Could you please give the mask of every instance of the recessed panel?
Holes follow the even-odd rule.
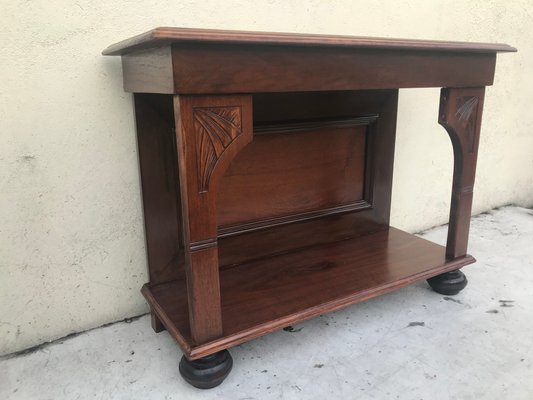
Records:
[[[276,220],[285,217],[311,215],[316,211],[333,212],[337,209],[355,207],[363,203],[365,172],[365,154],[367,130],[368,125],[326,124],[322,126],[307,127],[297,124],[292,127],[266,130],[255,134],[252,142],[233,160],[220,184],[217,199],[218,227],[223,229],[232,226],[246,224],[251,222]]]

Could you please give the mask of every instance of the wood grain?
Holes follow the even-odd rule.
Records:
[[[224,228],[234,225],[304,213],[343,206],[354,205],[363,200],[367,127],[356,120],[351,120],[351,126],[318,127],[303,128],[302,124],[278,125],[283,131],[275,130],[276,126],[271,126],[268,134],[256,134],[253,141],[235,157],[222,179],[217,198],[217,219],[219,227]],[[299,220],[296,216],[291,220]]]
[[[442,53],[418,50],[407,50],[403,51],[374,49],[353,50],[349,48],[325,47],[314,48],[308,47],[274,46],[199,44],[178,43],[172,45],[172,62],[174,66],[174,93],[237,93],[342,90],[386,89],[411,87],[482,86],[492,85],[496,58],[496,53]]]
[[[441,97],[439,115],[439,123],[445,128],[449,135],[452,143],[454,155],[454,167],[449,225],[448,229],[447,250],[448,259],[452,259],[466,255],[467,250],[473,195],[478,150],[485,88],[446,88],[441,91]]]
[[[122,55],[125,91],[134,92],[150,278],[142,290],[151,308],[154,330],[166,328],[190,360],[204,357],[272,331],[459,268],[476,261],[466,252],[485,86],[493,84],[496,53],[517,51],[509,45],[294,34],[201,30],[177,28],[159,28],[109,47],[103,54]],[[454,154],[454,172],[447,248],[390,227],[390,217],[398,90],[410,87],[442,87],[439,120],[451,138]]]
[[[218,233],[219,255],[219,264],[224,267],[275,254],[285,253],[292,250],[353,237],[386,228],[389,223],[397,100],[397,90],[385,91],[263,94],[253,96],[255,129],[271,131],[277,127],[288,129],[286,124],[278,121],[310,120],[312,116],[319,118],[316,123],[326,121],[346,121],[346,116],[367,115],[359,120],[368,122],[365,155],[363,201],[337,207],[274,218],[244,222],[236,226],[223,227],[219,225]],[[241,201],[230,206],[236,208],[254,207],[261,213],[260,208],[246,197],[230,193],[234,198],[241,197]],[[356,183],[345,180],[338,187],[339,192],[350,193]],[[287,172],[281,171],[273,175],[267,185],[286,180]],[[290,172],[299,165],[289,156],[283,161]],[[298,209],[303,197],[287,192],[294,200],[291,207]],[[296,154],[307,145],[302,142],[296,143],[289,149]],[[278,156],[272,150],[261,156],[264,161]],[[295,180],[306,180],[307,169],[303,169]],[[244,154],[264,134],[260,134],[243,150]],[[311,157],[300,161],[320,163],[320,157]],[[299,223],[314,218],[327,218],[322,221]],[[243,179],[241,191],[246,192],[247,184]],[[321,187],[316,187],[315,192],[319,200]],[[332,175],[330,179],[342,181],[342,177]],[[309,124],[297,123],[298,128]],[[219,191],[226,191],[224,183]],[[229,168],[239,159],[238,155]],[[279,161],[271,165],[275,169]],[[267,195],[276,197],[276,192]],[[300,139],[305,136],[293,136]],[[254,168],[250,160],[250,168]]]
[[[505,44],[463,42],[384,38],[362,37],[335,35],[327,35],[292,33],[242,31],[200,29],[165,27],[159,27],[152,30],[112,45],[103,51],[103,55],[120,55],[152,47],[158,47],[172,42],[205,43],[275,45],[293,45],[317,47],[322,46],[330,46],[347,47],[357,49],[362,49],[419,50],[467,52],[471,53],[480,52],[513,52],[517,49]]]
[[[155,284],[169,281],[184,277],[184,264],[183,239],[181,221],[181,209],[174,132],[174,115],[171,97],[162,95],[136,94],[134,100],[139,158],[142,187],[146,242],[150,282]]]
[[[189,297],[188,305],[191,334],[195,341],[202,342],[219,336],[222,332],[218,264],[216,210],[215,197],[220,179],[231,160],[252,139],[252,116],[250,96],[174,96],[174,111],[176,118],[176,143],[179,166],[180,198],[181,198],[187,292]]]
[[[220,158],[224,152],[233,141],[243,133],[242,124],[242,111],[240,106],[220,106],[218,107],[195,107],[193,110],[193,115],[195,131],[197,135],[197,163],[199,186],[200,192],[207,192],[209,187],[211,176]]]
[[[389,224],[380,221],[374,217],[374,209],[365,206],[359,210],[355,209],[345,214],[335,213],[315,219],[302,219],[298,222],[287,224],[274,225],[266,229],[252,229],[244,234],[233,235],[231,230],[228,234],[219,234],[218,244],[220,268],[226,268],[241,264],[249,261],[286,253],[323,244],[344,240],[387,229]]]
[[[517,51],[513,47],[501,44],[451,42],[315,35],[197,30],[174,28],[157,28],[150,32],[109,47],[103,53],[107,55],[123,55],[124,86],[127,91],[134,92],[193,94],[279,92],[329,90],[350,90],[385,89],[411,87],[466,87],[491,85],[493,81],[496,53]]]
[[[379,295],[395,289],[459,267],[474,262],[473,258],[468,256],[451,261],[446,261],[445,248],[391,227],[391,229],[353,239],[260,260],[222,271],[220,275],[224,333],[219,338],[205,343],[197,343],[191,339],[187,316],[187,299],[179,289],[183,284],[178,281],[170,284],[144,286],[143,292],[149,302],[157,311],[158,315],[181,346],[186,355],[193,359],[224,349],[284,327]]]

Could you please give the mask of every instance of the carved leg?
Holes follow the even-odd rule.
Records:
[[[229,374],[233,365],[233,361],[231,355],[227,350],[223,350],[212,355],[195,360],[188,360],[184,355],[182,358],[179,365],[179,370],[181,375],[188,383],[197,388],[202,389],[209,389],[220,385]]]
[[[459,270],[456,270],[448,272],[436,276],[427,280],[432,289],[436,292],[445,295],[455,295],[465,288],[468,282],[466,276]]]
[[[222,326],[217,239],[216,202],[216,189],[228,165],[241,149],[252,140],[252,115],[251,96],[194,96],[180,95],[174,97],[174,112],[176,120],[176,139],[179,169],[186,275],[191,336],[195,343],[203,343],[222,335]]]
[[[439,122],[447,131],[452,142],[454,154],[454,166],[452,194],[446,253],[447,259],[455,259],[467,255],[467,249],[472,203],[481,121],[485,88],[479,88],[443,88],[441,94],[439,116]]]
[[[454,157],[454,167],[452,193],[446,253],[447,259],[451,260],[465,256],[467,252],[468,238],[470,222],[479,139],[485,87],[477,88],[445,88],[441,90],[441,94],[439,114],[439,122],[447,131],[452,142]],[[428,279],[428,283],[436,292],[446,295],[455,295],[467,286],[467,279],[461,271],[456,270]]]

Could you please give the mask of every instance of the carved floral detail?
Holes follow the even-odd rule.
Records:
[[[479,101],[478,97],[473,97],[467,96],[469,97],[459,97],[457,101],[457,106],[456,117],[463,123],[467,123],[469,120]]]
[[[231,106],[227,107],[213,107],[195,108],[193,112],[193,117],[196,136],[196,140],[198,179],[200,192],[205,192],[208,190],[210,178],[217,162],[221,155],[225,150],[238,136],[242,134],[242,117],[241,107],[237,106]]]
[[[457,98],[457,110],[455,116],[460,124],[461,123],[465,130],[465,135],[467,147],[470,152],[474,152],[474,146],[475,126],[477,118],[477,108],[479,102],[479,98],[475,96],[465,96]]]

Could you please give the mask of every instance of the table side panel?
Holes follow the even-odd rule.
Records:
[[[184,277],[184,253],[182,227],[181,208],[174,135],[174,118],[172,96],[148,94],[135,94],[134,101],[139,158],[142,187],[145,231],[150,282],[155,284],[169,281]]]

